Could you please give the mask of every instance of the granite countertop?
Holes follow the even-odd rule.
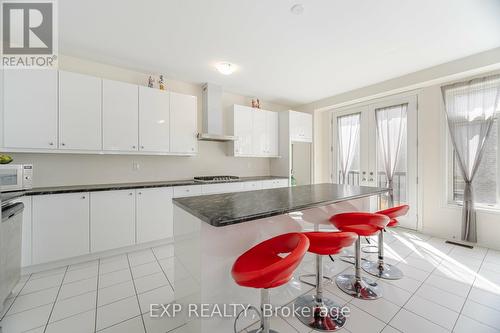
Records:
[[[338,202],[381,194],[390,191],[386,188],[329,184],[320,184],[252,191],[199,196],[173,199],[174,204],[207,223],[217,227],[263,218],[330,204]]]
[[[225,183],[224,181],[209,183],[196,182],[191,179],[187,180],[160,181],[154,182],[137,182],[127,183],[105,184],[80,185],[45,187],[39,187],[24,191],[17,191],[0,193],[0,198],[2,202],[4,202],[26,195],[40,195],[66,193],[103,191],[132,189],[143,188],[168,187],[176,186],[199,185],[221,183]],[[256,181],[278,179],[286,179],[286,177],[272,176],[257,176],[253,177],[241,177],[237,182]]]

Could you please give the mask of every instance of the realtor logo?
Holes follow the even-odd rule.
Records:
[[[3,1],[2,6],[2,65],[9,67],[54,67],[54,63],[57,58],[55,52],[56,48],[55,27],[55,3],[52,1],[46,1],[32,2],[18,1]]]

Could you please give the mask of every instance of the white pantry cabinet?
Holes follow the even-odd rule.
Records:
[[[270,156],[279,156],[279,114],[276,112],[269,112],[269,110],[266,114],[266,154]]]
[[[160,188],[136,189],[136,219],[137,243],[141,243],[173,237],[173,205],[172,203],[173,191],[172,187],[164,187]]]
[[[291,141],[312,142],[313,138],[313,130],[312,115],[307,113],[292,111],[290,111],[290,137]]]
[[[139,150],[146,152],[170,152],[170,93],[157,89],[153,89],[148,87],[140,86],[139,89]]]
[[[4,133],[4,148],[57,149],[57,95],[58,77],[57,70],[23,69],[5,69],[4,72],[3,129]]]
[[[32,264],[37,264],[72,257],[83,255],[89,253],[89,194],[85,192],[81,193],[74,193],[32,196]]]
[[[90,236],[90,248],[91,252],[96,252],[123,247],[135,244],[135,189],[129,190],[105,191],[93,192],[91,193]]]
[[[59,149],[90,150],[102,150],[101,104],[102,80],[96,77],[64,71],[59,71]]]
[[[192,154],[197,152],[197,136],[197,98],[193,96],[171,92],[170,95],[170,146],[170,151],[173,153],[187,153]]]
[[[138,86],[122,82],[107,80],[103,80],[102,85],[102,100],[103,114],[102,118],[103,136],[103,150],[108,151],[138,151]]]

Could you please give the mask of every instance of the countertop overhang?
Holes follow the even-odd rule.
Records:
[[[377,195],[389,192],[388,188],[346,185],[325,183],[319,184],[251,191],[198,196],[173,199],[174,204],[203,221],[215,227],[220,227],[244,222],[322,206],[344,201]]]

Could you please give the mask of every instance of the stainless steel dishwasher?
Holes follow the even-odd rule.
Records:
[[[0,311],[3,307],[3,303],[9,295],[20,279],[21,267],[22,232],[22,215],[24,207],[24,203],[7,203],[1,207],[2,221],[0,227]]]

